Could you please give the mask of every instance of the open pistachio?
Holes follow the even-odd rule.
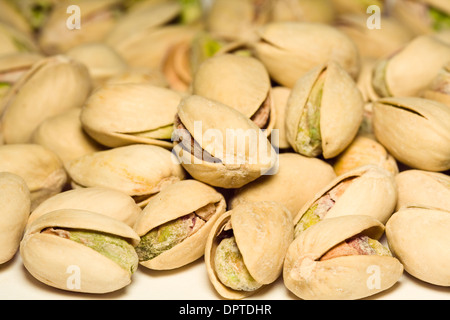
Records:
[[[286,137],[295,151],[304,155],[314,157],[322,155],[326,158],[331,158],[336,156],[344,150],[351,142],[355,138],[363,118],[363,110],[364,104],[362,96],[355,82],[343,68],[337,62],[329,62],[328,64],[315,67],[299,79],[292,90],[288,102],[286,113]]]
[[[445,171],[450,169],[450,108],[443,104],[430,100],[414,97],[406,97],[402,98],[385,98],[380,100],[374,104],[373,124],[376,137],[379,142],[400,162],[413,168],[431,171]]]
[[[135,201],[143,208],[151,196],[159,192],[164,187],[170,184],[185,178],[185,173],[183,169],[171,152],[161,147],[150,145],[135,144],[133,145],[125,146],[97,152],[83,156],[68,163],[66,166],[67,171],[72,180],[73,187],[92,187],[96,186],[112,188],[123,192],[135,198]]]
[[[276,202],[262,201],[242,204],[222,215],[216,222],[209,234],[205,251],[205,262],[209,278],[214,287],[221,296],[228,299],[242,299],[253,294],[259,289],[275,281],[281,274],[284,257],[287,249],[293,238],[293,229],[291,216],[284,206]]]
[[[139,216],[134,226],[135,231],[142,238],[136,249],[140,260],[140,264],[151,269],[164,270],[178,268],[194,261],[203,256],[208,235],[215,222],[226,210],[225,198],[212,187],[195,180],[183,180],[169,186],[160,192],[157,197],[152,198]]]
[[[378,166],[370,165],[351,170],[346,173],[339,176],[331,182],[320,191],[303,206],[294,219],[295,229],[295,236],[297,237],[313,225],[325,219],[346,215],[365,215],[370,216],[385,224],[393,212],[397,201],[397,189],[393,175]]]
[[[235,190],[233,195],[230,200],[231,209],[241,203],[250,201],[254,202],[267,200],[272,201],[276,201],[284,205],[290,212],[293,219],[305,203],[324,187],[337,177],[331,165],[324,161],[319,159],[306,157],[296,153],[279,153],[278,170],[276,174],[261,177],[254,181],[249,183],[241,188]]]
[[[24,179],[28,187],[31,194],[31,211],[44,200],[60,192],[63,188],[67,180],[67,175],[64,169],[63,164],[57,155],[50,150],[42,146],[34,144],[6,144],[0,146],[0,172],[3,171],[14,173]]]
[[[0,264],[4,263],[12,259],[18,249],[28,217],[30,213],[30,207],[31,203],[30,192],[26,183],[21,177],[15,174],[7,172],[0,172],[0,201],[2,204],[0,211]]]
[[[260,128],[266,130],[266,134],[269,135],[273,127],[276,117],[273,101],[271,94],[271,86],[269,74],[262,63],[255,58],[231,54],[221,54],[206,60],[199,67],[193,79],[192,88],[192,93],[224,104],[233,107],[248,117]]]
[[[326,24],[294,22],[279,22],[265,25],[259,32],[260,40],[254,44],[255,54],[262,62],[266,67],[273,80],[284,86],[291,88],[295,85],[296,81],[306,73],[318,65],[327,63],[330,59],[340,64],[344,70],[348,72],[352,78],[356,78],[359,72],[360,66],[360,57],[356,46],[350,38],[342,32]]]
[[[105,293],[118,290],[130,284],[132,276],[138,266],[138,258],[134,248],[139,242],[139,238],[131,227],[120,221],[97,213],[82,210],[64,209],[50,212],[36,219],[28,228],[20,244],[20,252],[23,263],[28,272],[38,280],[47,285],[64,290],[70,291],[92,293]]]
[[[440,208],[450,210],[450,176],[444,173],[432,172],[421,170],[415,170],[411,169],[400,172],[395,178],[397,183],[398,193],[397,210],[405,206],[418,205]]]
[[[157,68],[150,69],[141,67],[130,67],[124,71],[116,75],[111,77],[107,80],[105,84],[118,84],[131,83],[142,84],[144,83],[156,86],[163,87],[170,87],[162,71]]]
[[[265,174],[269,174],[270,169],[277,163],[277,154],[264,133],[256,124],[243,114],[235,109],[224,104],[195,95],[191,95],[183,99],[178,107],[178,111],[175,122],[175,130],[173,138],[174,144],[173,151],[184,168],[196,179],[216,187],[231,188],[238,188],[256,179]]]
[[[425,206],[407,206],[394,213],[386,225],[386,237],[390,248],[392,252],[401,262],[404,266],[406,272],[419,279],[425,282],[441,286],[450,286],[450,269],[448,268],[450,261],[450,233],[448,232],[450,227],[450,211],[445,209],[441,209]]]
[[[83,107],[80,118],[84,130],[94,139],[103,145],[110,147],[116,147],[139,143],[156,145],[168,148],[172,147],[171,137],[172,137],[174,119],[182,96],[177,92],[167,88],[158,87],[148,84],[110,84],[102,86],[89,97]]]
[[[423,98],[434,100],[445,104],[450,107],[450,61],[439,71],[435,78],[431,83],[428,88],[426,88],[422,94]]]
[[[32,133],[42,121],[50,117],[58,114],[70,109],[81,107],[91,90],[91,79],[87,68],[82,64],[65,56],[59,55],[44,58],[35,63],[11,88],[2,101],[3,107],[4,112],[0,120],[0,129],[3,135],[5,143],[26,143],[30,141]]]
[[[325,220],[309,228],[291,243],[286,255],[283,271],[284,283],[289,290],[301,299],[351,300],[364,298],[386,290],[393,286],[401,278],[403,271],[403,266],[392,254],[388,249],[379,242],[385,228],[377,219],[369,216],[355,215],[351,216],[342,216]]]

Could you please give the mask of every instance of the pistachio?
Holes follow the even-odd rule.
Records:
[[[276,131],[277,138],[274,139],[273,143],[275,147],[284,151],[290,149],[291,147],[286,137],[285,119],[285,115],[287,107],[287,102],[291,93],[291,89],[285,87],[277,86],[272,88],[272,95],[273,99],[274,107],[276,113],[274,126],[273,127]]]
[[[226,206],[224,197],[211,187],[198,181],[190,179],[172,184],[160,192],[158,196],[151,199],[137,219],[134,228],[142,240],[136,248],[141,265],[151,269],[164,270],[177,268],[192,262],[203,256],[207,237],[215,221],[225,212]]]
[[[21,177],[15,174],[7,172],[0,172],[0,199],[2,206],[0,213],[0,265],[12,259],[18,249],[30,210],[31,201],[30,192],[26,183]]]
[[[38,52],[38,48],[31,35],[18,30],[10,26],[5,23],[0,23],[0,55],[10,54],[24,52]]]
[[[426,206],[407,206],[394,213],[386,225],[386,237],[390,248],[392,252],[401,262],[404,266],[405,270],[414,277],[422,281],[436,285],[448,287],[450,285],[449,262],[450,255],[449,248],[450,239],[448,230],[450,226],[450,211]]]
[[[144,68],[138,68],[130,67],[124,71],[116,75],[111,77],[107,80],[105,84],[115,84],[134,83],[139,84],[144,83],[156,86],[163,87],[168,87],[169,85],[162,71],[156,68],[152,69]]]
[[[51,211],[41,216],[30,225],[20,244],[20,253],[25,267],[30,274],[38,280],[50,286],[65,290],[92,293],[104,293],[118,290],[130,284],[132,275],[136,271],[138,264],[138,258],[134,248],[139,243],[139,238],[131,227],[122,222],[104,215],[87,211],[70,209]],[[79,273],[78,282],[72,283],[70,277],[70,267],[76,267]]]
[[[295,151],[304,155],[314,157],[322,155],[326,158],[331,158],[336,156],[340,153],[349,145],[356,135],[363,118],[363,108],[364,104],[362,96],[353,79],[336,62],[331,62],[327,65],[322,65],[314,68],[298,80],[293,89],[289,98],[286,113],[286,135],[289,142]]]
[[[293,231],[292,220],[288,211],[284,206],[276,202],[265,201],[242,204],[225,213],[217,220],[208,237],[205,253],[205,260],[209,278],[214,287],[221,296],[228,299],[241,299],[254,294],[257,290],[274,282],[281,274],[284,256],[289,245],[293,238]]]
[[[4,23],[22,32],[27,34],[31,34],[32,30],[31,26],[25,17],[21,13],[16,6],[17,2],[6,0],[2,0],[0,3],[0,23]],[[25,1],[21,1],[20,4],[24,2]]]
[[[450,62],[446,64],[436,76],[427,89],[426,88],[422,94],[422,98],[434,100],[445,104],[450,107]]]
[[[411,167],[412,168],[431,171],[444,171],[450,169],[450,109],[445,105],[434,101],[416,97],[406,97],[402,98],[388,98],[382,99],[374,104],[373,125],[376,138],[398,161]]]
[[[379,241],[385,228],[378,220],[369,216],[354,215],[350,216],[342,216],[324,220],[308,229],[291,243],[287,252],[283,269],[283,277],[285,286],[298,297],[304,299],[350,300],[364,298],[386,290],[393,286],[401,278],[403,271],[403,265]]]
[[[40,29],[45,23],[49,15],[58,1],[56,0],[28,0],[16,1],[6,0],[14,3],[14,5],[20,14],[27,22],[30,28],[35,31],[39,31]]]
[[[271,14],[272,16],[272,21],[299,21],[308,22],[327,23],[331,23],[335,20],[336,12],[331,0],[297,0],[293,1],[289,0],[279,0],[277,1],[273,1],[272,6],[273,6]]]

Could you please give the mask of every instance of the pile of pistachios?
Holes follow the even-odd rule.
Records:
[[[97,294],[114,292],[133,285],[134,275],[139,269],[176,270],[202,259],[213,291],[222,299],[243,299],[270,288],[280,277],[291,297],[302,299],[363,299],[395,288],[405,274],[438,289],[450,286],[450,5],[449,0],[225,0],[0,0],[0,265],[17,258],[32,277],[56,290]]]

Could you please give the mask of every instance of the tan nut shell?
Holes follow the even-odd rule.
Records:
[[[144,196],[146,200],[139,202],[139,206],[144,206],[150,196],[160,191],[164,186],[180,180],[184,179],[185,175],[183,168],[177,162],[170,151],[157,146],[136,144],[93,153],[72,161],[66,166],[69,175],[75,184],[82,187],[87,187],[100,186],[112,188],[123,192],[131,196]]]
[[[181,97],[179,93],[170,89],[155,86],[148,84],[129,84],[108,84],[95,91],[87,100],[82,109],[80,117],[83,127],[90,136],[97,141],[102,144],[109,147],[116,147],[139,143],[156,145],[168,148],[172,147],[172,141],[156,139],[140,136],[137,134],[168,126],[173,125],[174,120]]]
[[[221,163],[208,162],[194,157],[190,152],[182,149],[181,144],[175,142],[174,151],[184,168],[196,179],[217,187],[230,188],[238,188],[268,172],[277,163],[277,155],[266,136],[250,119],[235,109],[225,105],[196,95],[192,95],[182,100],[178,108],[178,115],[186,129],[202,148],[222,161]],[[236,130],[235,134],[241,132],[254,138],[250,140],[251,146],[247,140],[242,148],[237,141],[233,150],[227,149],[227,130]],[[196,124],[201,124],[201,130],[195,129]],[[221,139],[216,139],[216,135],[220,135]],[[244,149],[245,155],[240,151]]]
[[[423,98],[434,100],[445,104],[450,107],[450,60],[441,70],[436,76],[430,85],[422,94]]]
[[[132,227],[141,211],[141,208],[137,205],[132,197],[120,191],[104,187],[88,187],[74,189],[62,192],[47,199],[32,211],[28,218],[28,226],[39,217],[49,212],[62,209],[73,209],[89,211],[99,213],[114,218],[123,222]]]
[[[218,244],[216,240],[217,235],[221,232],[223,226],[230,221],[234,236],[240,251],[243,257],[245,265],[249,272],[256,281],[263,285],[267,285],[275,281],[281,274],[284,257],[287,249],[293,239],[293,227],[292,220],[288,211],[284,206],[276,202],[265,201],[242,204],[228,211],[217,220],[208,237],[207,244],[205,250],[205,262],[209,278],[214,287],[221,296],[228,299],[242,299],[255,293],[255,291],[251,292],[239,291],[233,290],[223,285],[217,277],[214,270],[214,260],[215,250]]]
[[[435,172],[431,172],[420,170],[406,170],[401,172],[395,177],[398,190],[398,199],[396,208],[398,211],[401,207],[415,205],[427,206],[450,210],[450,178],[447,174]]]
[[[0,172],[0,202],[2,205],[0,211],[0,265],[10,260],[15,254],[17,252],[30,211],[31,202],[30,193],[25,181],[19,176],[15,174],[7,172]]]
[[[450,108],[443,104],[430,100],[413,97],[403,98],[384,98],[373,104],[373,123],[375,135],[378,141],[399,161],[413,168],[418,169],[432,171],[444,171],[450,169]]]
[[[322,142],[323,156],[328,159],[336,156],[344,150],[352,141],[356,135],[363,119],[364,103],[361,93],[357,87],[355,82],[344,69],[332,61],[325,65],[317,66],[300,78],[296,83],[289,98],[286,113],[286,137],[296,152],[295,140],[297,137],[299,122],[312,88],[320,74],[326,70],[326,76],[323,91],[320,109],[320,127]]]
[[[274,107],[276,112],[276,117],[273,129],[278,133],[272,135],[270,138],[277,137],[271,140],[274,146],[282,150],[290,148],[290,145],[286,138],[285,119],[285,115],[287,107],[287,102],[291,93],[291,89],[285,87],[277,86],[272,88],[272,95],[274,103]]]
[[[45,228],[56,227],[63,228],[82,229],[102,232],[122,237],[135,246],[139,243],[140,239],[131,227],[120,221],[100,214],[81,210],[66,209],[50,212],[36,219],[28,229],[20,244],[20,254],[25,267],[36,279],[50,286],[65,290],[93,293],[102,293],[111,292],[123,288],[132,282],[130,272],[125,270],[113,261],[92,249],[74,241],[57,236],[41,233]],[[72,274],[67,272],[69,266],[79,267],[81,284],[79,289],[69,289],[67,285],[68,277]]]
[[[268,200],[280,202],[289,210],[293,218],[294,218],[305,203],[324,187],[337,177],[329,163],[319,159],[306,157],[296,153],[281,153],[279,156],[278,170],[275,174],[262,177],[236,190],[230,201],[231,209],[243,202],[252,201],[252,202]]]
[[[450,211],[438,209],[430,207],[412,207],[414,206],[401,209],[392,215],[386,226],[386,235],[390,249],[393,253],[401,262],[404,266],[406,271],[413,276],[423,281],[437,285],[444,286],[450,286],[450,241]]]
[[[403,266],[396,258],[392,257],[372,255],[359,255],[339,257],[319,262],[319,258],[334,246],[347,239],[361,233],[377,240],[381,237],[384,231],[384,226],[377,219],[367,216],[355,215],[353,216],[342,216],[324,220],[309,228],[292,242],[287,252],[283,270],[283,277],[286,287],[298,297],[307,300],[318,299],[331,300],[358,299],[370,296],[390,288],[398,281],[403,272]],[[374,275],[368,271],[370,266],[378,267],[380,287],[369,285],[370,277]]]
[[[141,238],[143,236],[153,229],[165,223],[189,214],[202,207],[212,203],[219,203],[214,214],[201,229],[177,245],[154,258],[150,260],[140,262],[140,264],[148,268],[158,270],[166,270],[178,268],[194,261],[203,256],[205,249],[207,237],[212,227],[217,220],[226,210],[226,205],[224,197],[212,187],[195,180],[184,180],[173,184],[164,189],[156,196],[152,198],[139,216],[133,228]]]
[[[367,165],[349,171],[337,177],[321,190],[303,206],[294,219],[295,225],[307,211],[313,203],[345,179],[354,177],[355,178],[327,213],[324,219],[347,215],[365,215],[370,216],[385,224],[394,211],[397,199],[397,190],[394,176],[385,170],[377,166],[371,165]]]

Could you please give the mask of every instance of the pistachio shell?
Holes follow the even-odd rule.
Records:
[[[92,187],[97,186],[109,187],[123,192],[131,196],[137,197],[136,200],[140,206],[144,206],[150,197],[161,190],[165,186],[174,182],[184,179],[185,173],[170,151],[157,146],[136,144],[88,154],[70,162],[66,167],[68,174],[73,179],[72,183],[81,187]]]
[[[32,30],[30,25],[22,13],[17,9],[12,1],[2,0],[0,3],[0,22],[8,25],[26,34],[31,34]]]
[[[419,279],[425,282],[441,286],[450,286],[450,275],[448,266],[450,262],[450,235],[448,231],[450,227],[450,211],[441,209],[437,209],[430,207],[418,207],[410,206],[399,210],[390,218],[386,226],[386,235],[389,246],[393,253],[401,262],[404,266],[406,272]]]
[[[167,223],[188,215],[210,204],[215,204],[215,209],[211,216],[206,219],[196,215],[206,222],[199,229],[176,245],[168,250],[149,260],[141,261],[140,264],[150,269],[163,270],[178,268],[194,261],[203,256],[207,237],[214,223],[226,210],[225,198],[218,192],[211,187],[196,180],[183,180],[167,187],[159,193],[157,197],[153,197],[142,211],[134,225],[134,229],[141,238],[152,230]]]
[[[0,55],[12,54],[22,52],[37,52],[38,48],[33,39],[30,35],[19,30],[6,24],[0,22]]]
[[[167,88],[158,87],[148,84],[111,84],[102,86],[91,95],[83,106],[80,118],[84,129],[94,139],[105,146],[116,147],[139,143],[156,145],[168,148],[172,147],[171,139],[173,123],[181,97],[179,93]],[[158,130],[168,128],[165,136],[157,137]]]
[[[15,174],[7,172],[0,172],[0,201],[2,205],[0,212],[0,264],[7,262],[14,256],[18,249],[30,210],[31,201],[30,196],[30,192],[24,180],[19,176]]]
[[[281,153],[279,156],[278,170],[276,174],[262,177],[246,185],[239,189],[235,190],[234,194],[230,201],[231,210],[241,203],[250,201],[254,202],[267,200],[272,201],[276,201],[284,205],[290,212],[293,218],[298,213],[305,203],[319,191],[337,177],[330,164],[316,158],[305,157],[296,153]]]
[[[287,107],[287,102],[291,93],[291,89],[285,87],[277,86],[272,88],[272,95],[274,103],[274,108],[276,112],[274,127],[274,129],[276,132],[276,138],[272,141],[275,147],[285,150],[291,148],[289,143],[286,138],[285,121],[285,115]]]
[[[416,205],[428,206],[450,210],[450,177],[444,173],[432,172],[421,170],[406,170],[401,172],[395,177],[398,190],[398,199],[396,209],[398,210],[403,207],[407,206]]]
[[[1,128],[5,143],[25,143],[30,141],[31,134],[41,122],[47,118],[58,114],[70,109],[81,107],[91,90],[91,82],[89,73],[86,67],[80,63],[64,56],[52,56],[40,60],[25,74],[14,85],[4,98],[2,102],[4,111],[1,120]]]
[[[284,257],[287,249],[293,238],[292,220],[288,211],[284,206],[276,202],[266,201],[254,202],[240,205],[222,215],[216,222],[209,234],[205,251],[205,262],[209,278],[214,287],[221,296],[228,299],[242,299],[255,293],[255,291],[238,291],[230,288],[221,283],[217,276],[214,266],[215,252],[219,242],[218,236],[223,230],[226,225],[231,223],[231,227],[239,250],[242,254],[245,265],[252,277],[259,283],[264,286],[274,282],[281,274]]]
[[[32,144],[14,144],[0,146],[0,171],[5,171],[13,173],[23,178],[27,185],[31,194],[31,211],[44,200],[60,192],[65,185],[67,180],[67,176],[62,163],[56,154],[43,146]]]
[[[373,120],[374,130],[377,140],[399,161],[413,168],[431,171],[444,171],[450,169],[450,110],[446,105],[430,100],[413,97],[403,98],[388,98],[382,99],[374,104],[374,109]]]
[[[422,98],[434,100],[445,104],[450,107],[450,62],[443,67],[429,86],[422,94]]]
[[[46,228],[73,229],[78,229],[112,235],[126,240],[130,245],[135,246],[139,243],[139,238],[131,227],[120,221],[97,213],[80,210],[67,209],[53,211],[38,218],[29,227],[20,244],[20,254],[25,267],[29,273],[38,280],[50,286],[65,290],[92,293],[103,293],[115,291],[124,287],[131,283],[132,270],[126,270],[117,263],[101,253],[77,242],[52,234],[42,233]],[[70,282],[73,270],[71,267],[75,267],[78,272],[79,287],[75,286],[72,287]],[[135,258],[137,266],[137,255]]]
[[[355,137],[357,133],[363,118],[364,103],[361,93],[357,87],[355,82],[344,69],[334,62],[329,62],[328,65],[322,65],[314,68],[298,80],[293,89],[289,98],[286,113],[286,135],[289,142],[296,152],[300,152],[298,135],[300,126],[300,122],[303,112],[311,107],[318,107],[320,114],[319,127],[321,139],[320,146],[324,157],[328,159],[336,156],[344,150],[352,141]],[[323,88],[318,94],[320,98],[312,97],[312,91],[315,84],[320,76],[324,76]],[[310,104],[307,99],[319,99],[320,106]]]
[[[151,69],[141,67],[133,68],[131,67],[124,71],[110,78],[106,82],[106,84],[114,84],[135,83],[139,84],[144,83],[156,86],[163,87],[167,87],[169,86],[162,71],[157,68]]]
[[[277,163],[277,155],[266,136],[250,119],[235,109],[223,104],[196,95],[192,95],[182,100],[178,108],[178,117],[180,123],[176,124],[176,135],[187,135],[187,137],[174,137],[174,151],[183,167],[196,179],[217,187],[230,188],[237,188],[265,174]]]
[[[373,239],[378,240],[384,232],[384,227],[377,219],[367,216],[356,215],[352,216],[342,216],[324,220],[308,229],[292,242],[287,252],[283,270],[283,277],[286,287],[298,297],[304,299],[325,299],[342,300],[359,299],[379,293],[393,286],[401,278],[403,271],[403,265],[395,258],[390,256],[368,255],[358,255],[342,256],[323,261],[319,260],[326,252],[343,241],[359,234],[363,234]]]
[[[331,0],[303,0],[299,1],[283,0],[277,0],[272,3],[273,7],[271,12],[272,16],[272,21],[300,21],[307,22],[330,23],[334,21],[336,13]]]

